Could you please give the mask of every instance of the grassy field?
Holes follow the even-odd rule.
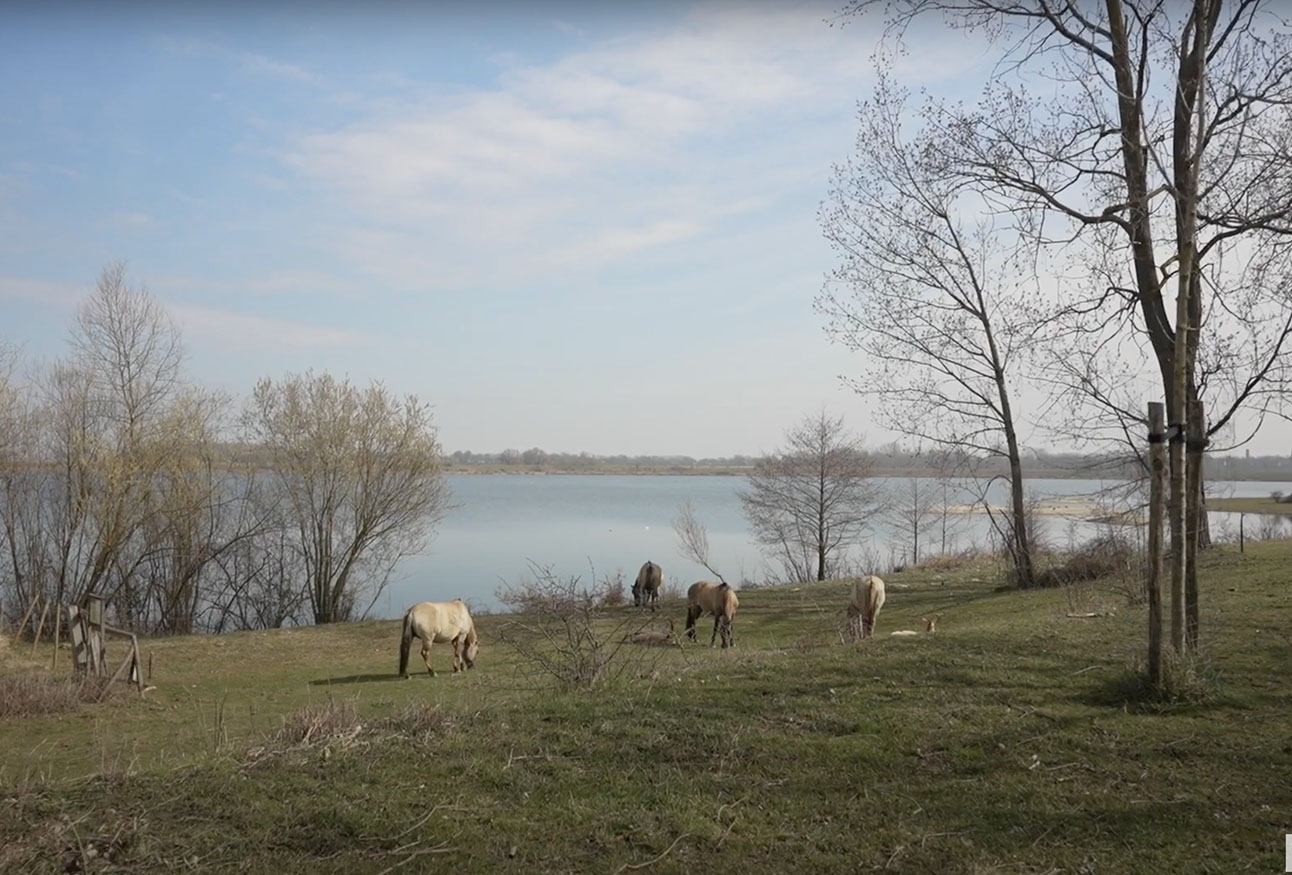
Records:
[[[1141,649],[1145,614],[1108,590],[999,592],[991,569],[915,570],[892,576],[877,640],[844,645],[839,636],[846,585],[833,583],[742,592],[733,652],[698,646],[623,649],[628,665],[616,681],[594,689],[566,689],[546,680],[498,638],[507,616],[481,617],[482,651],[476,670],[450,676],[448,649],[436,653],[439,677],[395,678],[398,626],[393,622],[150,641],[156,687],[142,703],[127,696],[58,715],[0,720],[0,871],[549,872],[695,872],[1133,873],[1282,871],[1285,832],[1292,832],[1292,643],[1292,543],[1249,544],[1246,555],[1211,551],[1202,576],[1205,657],[1200,668],[1216,691],[1206,702],[1145,706],[1127,700],[1128,667]],[[933,611],[943,615],[936,636],[888,638]],[[683,607],[673,602],[663,609],[681,625]],[[13,645],[9,673],[28,649]]]
[[[1208,510],[1261,514],[1271,514],[1292,516],[1292,504],[1276,501],[1268,497],[1249,497],[1245,498],[1207,498]]]

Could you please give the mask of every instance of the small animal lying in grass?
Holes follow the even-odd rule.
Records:
[[[679,643],[675,635],[673,620],[668,617],[668,631],[648,630],[640,630],[629,635],[627,640],[632,643],[647,646],[667,646]]]
[[[930,617],[922,617],[921,620],[925,626],[923,633],[931,635],[936,633],[936,621],[941,618],[939,613]],[[890,633],[890,637],[916,637],[922,633],[915,630],[897,630]]]

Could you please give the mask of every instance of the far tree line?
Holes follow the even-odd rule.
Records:
[[[499,451],[454,450],[443,456],[447,471],[471,472],[498,469],[552,472],[679,473],[747,473],[761,457],[739,454],[717,457],[695,457],[687,455],[640,455],[555,452],[534,447],[524,450],[510,448]],[[1024,475],[1035,478],[1136,478],[1143,472],[1138,460],[1120,447],[1111,453],[1077,453],[1023,448],[1021,465]],[[897,440],[876,446],[864,445],[874,477],[939,477],[946,466],[944,457],[935,451],[911,449]],[[1212,480],[1262,479],[1281,480],[1292,477],[1292,451],[1284,455],[1218,455],[1211,457],[1205,475]],[[984,475],[1007,474],[1008,468],[995,456],[964,453],[963,464]],[[231,448],[233,452],[246,452],[246,448]]]

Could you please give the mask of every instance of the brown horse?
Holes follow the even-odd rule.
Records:
[[[686,634],[691,640],[695,640],[695,624],[697,619],[705,613],[711,614],[715,617],[710,646],[714,646],[714,640],[721,628],[723,649],[733,646],[732,622],[739,603],[736,593],[726,582],[718,583],[707,581],[693,583],[688,592],[688,607],[686,625]]]
[[[853,638],[872,638],[876,618],[885,601],[885,586],[883,580],[877,576],[871,575],[864,578],[859,578],[854,581],[847,611]]]
[[[649,604],[655,611],[662,580],[662,571],[660,566],[648,560],[641,568],[632,589],[632,593],[635,607]]]
[[[478,651],[479,640],[467,607],[460,598],[449,602],[422,602],[410,607],[403,617],[403,622],[399,662],[399,675],[406,678],[412,638],[417,637],[422,641],[421,654],[430,676],[437,675],[430,663],[431,646],[433,642],[454,644],[453,669],[455,673],[466,668],[473,668]]]

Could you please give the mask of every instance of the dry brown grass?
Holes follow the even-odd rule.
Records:
[[[408,702],[401,711],[386,722],[385,727],[393,731],[398,735],[419,740],[423,740],[431,736],[439,735],[452,729],[455,721],[439,706],[421,702]]]
[[[54,678],[34,672],[20,671],[0,676],[0,720],[56,714],[75,710],[85,704],[99,701],[103,696],[107,679],[94,677],[78,678]]]
[[[969,548],[956,553],[943,554],[924,558],[916,565],[908,566],[907,571],[922,571],[949,572],[990,565],[994,566],[997,562],[996,557],[982,550],[975,548]]]
[[[273,740],[283,745],[303,747],[335,741],[345,742],[354,740],[363,732],[364,726],[352,702],[329,699],[285,714],[280,727]]]

